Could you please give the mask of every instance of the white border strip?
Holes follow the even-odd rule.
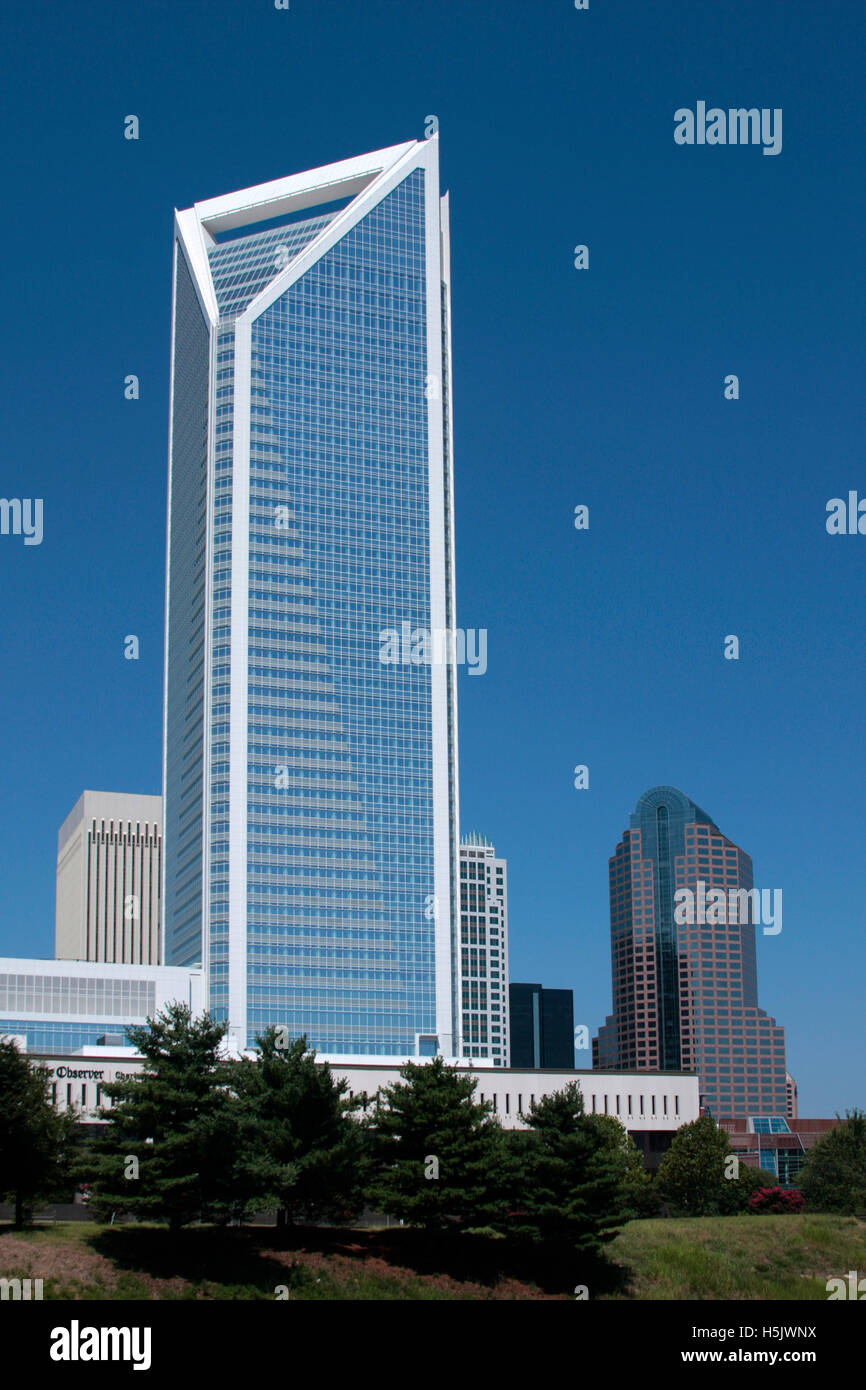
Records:
[[[251,326],[243,315],[235,323],[232,472],[230,692],[229,717],[229,904],[228,984],[229,1045],[233,1038],[239,1051],[246,1047],[247,991],[247,833],[248,683],[250,452]]]
[[[460,824],[457,665],[453,663],[445,666],[451,690],[453,723],[452,733],[453,739],[451,774],[454,792],[454,820],[451,851],[452,914],[451,953],[453,1028],[453,1056],[460,1057],[462,1053],[462,973],[458,965],[461,959],[460,950],[461,911],[460,902]],[[450,500],[449,516],[450,554],[445,557],[449,569],[446,580],[450,587],[452,625],[457,628],[457,613],[453,422],[454,414],[453,383],[453,355],[451,327],[450,208],[449,194],[445,193],[440,200],[441,250],[441,272],[445,290],[447,359],[448,435],[448,492]],[[507,995],[507,972],[504,978],[504,988]]]

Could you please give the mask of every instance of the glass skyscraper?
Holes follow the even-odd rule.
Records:
[[[451,631],[454,626],[448,204],[440,195],[436,135],[197,204],[176,215],[168,536],[164,766],[164,962],[204,965],[208,1006],[242,1050],[269,1024],[282,1025],[329,1058],[456,1055],[457,785],[455,666],[415,644],[402,660],[384,659],[384,633]]]
[[[704,811],[675,787],[659,786],[641,796],[614,856],[609,860],[613,1011],[593,1041],[593,1067],[616,1070],[693,1070],[700,1074],[702,1103],[715,1117],[786,1113],[787,1085],[784,1029],[758,1005],[754,913],[740,910],[753,900],[753,867],[749,855],[726,837]],[[724,901],[724,909],[701,910],[711,894]]]

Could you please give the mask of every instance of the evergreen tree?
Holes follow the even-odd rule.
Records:
[[[516,1234],[587,1254],[598,1253],[606,1242],[613,1238],[625,1215],[623,1156],[611,1142],[611,1133],[595,1123],[594,1117],[585,1115],[583,1097],[578,1085],[572,1081],[562,1090],[540,1098],[525,1116],[533,1136],[525,1151],[524,1194],[512,1228]]]
[[[454,1222],[473,1227],[485,1227],[503,1214],[502,1179],[504,1152],[501,1127],[492,1117],[492,1105],[473,1100],[477,1081],[446,1065],[440,1055],[428,1063],[407,1063],[400,1072],[402,1080],[379,1092],[373,1126],[374,1151],[379,1162],[368,1189],[368,1200],[379,1209],[432,1230]]]
[[[86,1175],[93,1183],[92,1205],[98,1210],[124,1210],[145,1219],[166,1220],[173,1231],[196,1219],[225,1219],[243,1204],[237,1181],[239,1152],[236,1104],[227,1086],[227,1070],[219,1049],[227,1027],[213,1021],[209,1015],[193,1020],[189,1006],[174,1002],[143,1027],[127,1028],[130,1041],[144,1059],[144,1068],[137,1076],[107,1084],[103,1089],[115,1104],[99,1113],[110,1122],[88,1161]]]
[[[49,1076],[46,1067],[34,1064],[10,1041],[0,1041],[0,1198],[14,1201],[14,1223],[17,1228],[24,1224],[35,1200],[53,1200],[70,1181],[71,1165],[79,1131],[74,1111],[56,1112],[51,1101]]]
[[[809,1209],[866,1217],[866,1112],[855,1107],[837,1127],[824,1134],[807,1153],[798,1181]]]
[[[259,1056],[254,1060],[245,1057],[231,1066],[231,1082],[238,1099],[242,1154],[239,1179],[245,1195],[264,1210],[276,1210],[279,1228],[299,1218],[346,1220],[356,1215],[363,1205],[364,1130],[353,1114],[365,1100],[348,1098],[348,1081],[334,1079],[329,1066],[316,1062],[315,1051],[308,1050],[305,1036],[282,1047],[282,1031],[273,1026],[256,1039]]]
[[[680,1214],[699,1215],[716,1214],[727,1201],[726,1182],[725,1174],[727,1161],[731,1153],[730,1139],[726,1132],[718,1128],[711,1116],[704,1116],[679,1128],[660,1164],[655,1181],[656,1189],[661,1199]]]
[[[596,1114],[586,1115],[587,1124],[597,1131],[613,1156],[625,1206],[625,1212],[629,1217],[654,1214],[658,1205],[649,1175],[645,1168],[642,1155],[634,1140],[616,1115]]]

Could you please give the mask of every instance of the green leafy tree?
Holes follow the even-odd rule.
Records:
[[[14,1225],[19,1228],[28,1220],[35,1200],[57,1200],[70,1183],[73,1158],[79,1131],[74,1111],[56,1112],[51,1101],[49,1073],[45,1067],[33,1064],[11,1041],[0,1041],[0,1198],[14,1202]]]
[[[660,1163],[655,1182],[658,1196],[679,1214],[700,1215],[717,1214],[724,1202],[726,1181],[725,1174],[727,1160],[731,1152],[730,1138],[725,1131],[718,1128],[711,1116],[704,1116],[677,1129],[670,1147]]]
[[[206,1014],[194,1020],[187,1004],[173,1003],[144,1026],[126,1029],[131,1043],[144,1058],[144,1069],[134,1077],[107,1084],[103,1089],[115,1104],[99,1113],[109,1121],[106,1134],[97,1142],[82,1174],[94,1184],[91,1205],[97,1210],[123,1210],[145,1219],[166,1220],[173,1231],[198,1218],[224,1220],[242,1207],[243,1197],[237,1178],[240,1157],[237,1106],[227,1084],[227,1068],[219,1053],[226,1028]]]
[[[866,1217],[866,1111],[855,1108],[848,1112],[839,1125],[820,1137],[808,1152],[797,1182],[809,1209]]]
[[[432,1230],[458,1221],[464,1227],[485,1227],[503,1215],[504,1203],[502,1180],[505,1158],[501,1127],[492,1117],[491,1103],[474,1101],[477,1081],[446,1065],[440,1056],[427,1063],[407,1063],[400,1071],[402,1080],[380,1091],[371,1128],[377,1168],[368,1186],[368,1201],[379,1209]]]
[[[300,1218],[347,1220],[362,1208],[365,1165],[365,1131],[353,1115],[363,1100],[348,1098],[348,1081],[335,1079],[328,1065],[319,1063],[303,1036],[283,1047],[283,1031],[273,1026],[256,1039],[258,1058],[244,1058],[231,1065],[231,1084],[237,1097],[241,1137],[240,1184],[246,1196],[264,1210],[276,1210],[278,1228]]]
[[[740,1159],[738,1176],[725,1179],[718,1201],[718,1210],[721,1215],[738,1214],[750,1210],[750,1200],[753,1194],[760,1189],[776,1187],[779,1181],[775,1174],[766,1170],[752,1168]]]
[[[522,1200],[512,1223],[513,1233],[586,1254],[599,1254],[604,1244],[613,1238],[625,1217],[624,1174],[631,1158],[618,1136],[584,1113],[584,1101],[579,1086],[573,1081],[562,1090],[540,1098],[525,1115],[532,1134],[526,1148]]]

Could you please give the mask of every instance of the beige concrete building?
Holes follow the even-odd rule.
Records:
[[[84,791],[59,830],[56,890],[55,959],[131,964],[154,965],[160,964],[160,885],[162,842],[162,800],[160,796]]]

